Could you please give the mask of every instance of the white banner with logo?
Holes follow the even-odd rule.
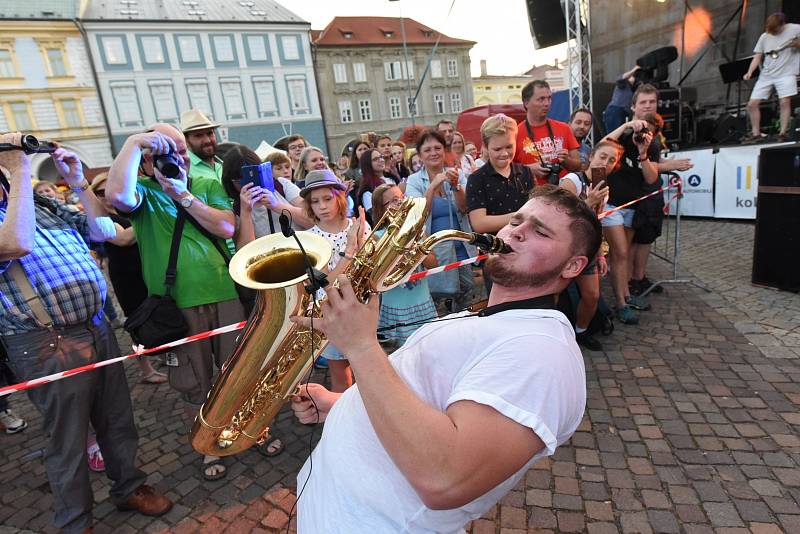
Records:
[[[686,171],[674,171],[682,178],[684,195],[681,201],[681,215],[709,217],[713,217],[715,213],[714,206],[714,185],[715,155],[712,149],[703,149],[671,153],[668,157],[682,159],[687,158],[691,160],[693,167]],[[676,204],[668,201],[675,196],[675,189],[665,192],[665,203],[669,202],[669,214],[674,216]]]
[[[722,218],[755,219],[758,183],[758,156],[764,146],[747,146],[741,147],[723,148],[719,150],[716,160],[715,195],[715,217]]]

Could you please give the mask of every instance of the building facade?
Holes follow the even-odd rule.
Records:
[[[324,130],[316,88],[309,37],[309,24],[272,0],[217,2],[213,0],[188,0],[165,3],[159,0],[121,0],[117,2],[90,0],[81,15],[109,121],[114,149],[119,150],[126,137],[155,122],[178,123],[181,112],[197,107],[221,126],[217,139],[241,143],[256,148],[263,139],[270,143],[295,132],[303,135],[312,143],[325,147]]]
[[[335,17],[324,30],[312,32],[316,72],[331,158],[338,156],[346,144],[364,132],[386,133],[398,139],[403,129],[413,123],[431,126],[443,119],[455,120],[461,111],[473,105],[469,51],[474,42],[442,35],[416,100],[411,104],[439,33],[413,20],[384,17]],[[407,52],[403,48],[404,33]]]
[[[65,19],[71,14],[47,10],[29,13],[20,7],[22,3],[1,15],[8,18],[0,19],[0,131],[19,131],[32,134],[41,139],[57,140],[66,148],[75,152],[87,168],[107,167],[112,162],[112,153],[107,131],[83,37],[76,23]],[[57,180],[58,176],[51,159],[47,155],[39,154],[32,157],[32,175],[38,179]],[[24,20],[23,17],[53,17]],[[70,2],[63,2],[62,6],[70,7]]]

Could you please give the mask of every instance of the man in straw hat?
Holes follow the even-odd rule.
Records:
[[[220,125],[211,121],[203,112],[197,109],[192,109],[181,114],[180,129],[184,135],[189,149],[190,167],[189,178],[204,177],[211,178],[221,182],[222,168],[222,161],[216,156],[217,150],[217,140],[215,131]]]

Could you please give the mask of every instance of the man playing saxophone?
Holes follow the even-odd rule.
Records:
[[[298,533],[373,533],[421,532],[459,533],[470,520],[478,518],[508,492],[538,459],[554,454],[555,448],[569,439],[582,420],[586,396],[584,363],[570,323],[555,307],[554,297],[579,275],[600,245],[600,226],[595,215],[571,193],[548,185],[536,189],[529,200],[497,234],[511,249],[511,253],[490,256],[486,266],[494,282],[487,307],[479,313],[463,312],[421,327],[388,359],[377,342],[378,298],[362,305],[345,276],[339,277],[340,291],[329,290],[321,317],[313,322],[348,358],[359,382],[342,394],[331,393],[319,384],[308,384],[291,402],[300,423],[326,422],[322,438],[298,476],[298,488],[306,487],[298,500]],[[309,319],[296,317],[291,320],[309,326]]]

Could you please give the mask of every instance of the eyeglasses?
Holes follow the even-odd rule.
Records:
[[[384,205],[381,205],[385,208],[389,206],[401,204],[405,198],[405,196],[400,196],[402,197],[397,197],[390,200],[382,204]]]

